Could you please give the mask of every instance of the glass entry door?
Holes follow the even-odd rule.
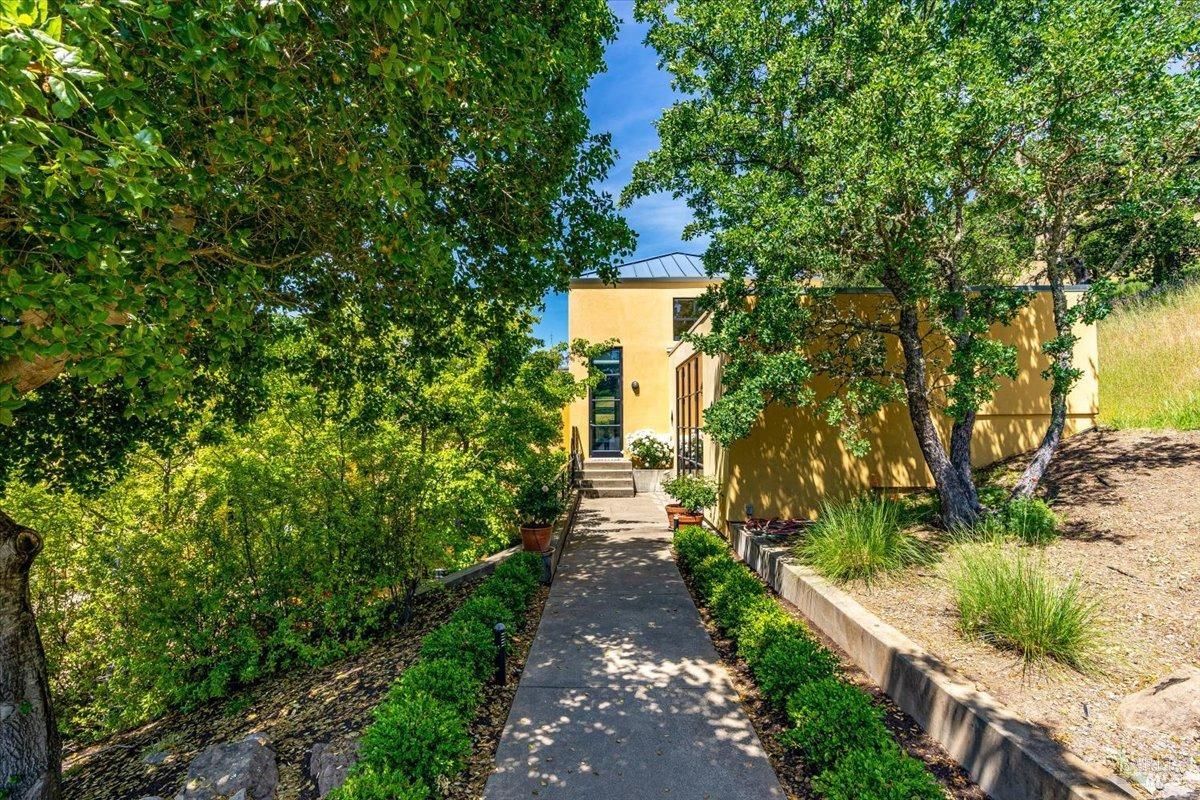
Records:
[[[623,449],[622,404],[622,349],[614,348],[595,358],[592,364],[603,376],[589,394],[589,452],[592,457],[620,457]]]

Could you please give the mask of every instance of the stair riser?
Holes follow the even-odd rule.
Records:
[[[581,488],[633,488],[635,484],[631,479],[585,479],[581,481]]]
[[[623,489],[607,488],[581,488],[581,495],[586,498],[617,498],[634,497],[635,493],[632,487]]]

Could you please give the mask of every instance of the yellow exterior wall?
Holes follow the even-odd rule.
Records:
[[[714,515],[720,523],[744,518],[747,504],[758,517],[813,517],[823,499],[835,500],[873,489],[912,489],[932,486],[932,480],[919,449],[904,405],[897,402],[869,421],[865,434],[872,443],[871,452],[861,459],[848,453],[836,430],[807,410],[773,405],[761,415],[750,435],[726,449],[706,441],[705,472],[718,478],[723,487],[720,505]],[[994,332],[1001,340],[1017,345],[1019,370],[1017,381],[1003,379],[994,400],[979,412],[971,456],[978,467],[1033,449],[1040,440],[1049,416],[1048,383],[1040,376],[1048,361],[1041,351],[1041,342],[1053,336],[1051,297],[1040,291],[1012,325]],[[1067,435],[1093,427],[1098,409],[1098,364],[1095,326],[1078,326],[1075,364],[1085,373],[1069,397]],[[721,387],[719,359],[705,358],[703,370],[704,406],[708,405]],[[670,358],[671,371],[693,353],[687,344],[679,346]],[[866,305],[877,301],[877,295],[846,295],[847,302]],[[942,418],[943,433],[948,436],[951,420]]]
[[[723,483],[722,498],[713,521],[741,520],[749,503],[758,517],[812,517],[823,500],[844,498],[873,489],[913,489],[933,486],[903,404],[897,402],[869,421],[866,432],[873,446],[865,458],[854,457],[843,445],[836,430],[807,410],[774,405],[761,415],[750,435],[725,449],[705,440],[704,469]],[[568,336],[596,342],[617,338],[623,349],[624,435],[644,427],[674,436],[675,368],[694,353],[692,346],[672,342],[672,298],[702,295],[707,281],[634,280],[613,287],[589,280],[573,282],[568,300]],[[1049,418],[1048,383],[1040,376],[1048,363],[1040,344],[1053,336],[1051,294],[1039,290],[1011,326],[993,332],[1003,341],[1016,345],[1018,356],[1018,379],[1000,379],[1000,390],[978,416],[973,443],[973,462],[980,467],[1025,452],[1038,444]],[[1067,435],[1093,428],[1098,410],[1098,362],[1096,328],[1080,324],[1074,362],[1084,373],[1069,397]],[[717,358],[702,356],[703,404],[707,408],[719,391],[721,366]],[[581,399],[567,408],[564,425],[567,444],[573,426],[587,445],[587,400]],[[866,308],[882,299],[878,293],[846,293],[844,302]],[[583,375],[584,365],[572,364],[572,373]],[[948,435],[951,420],[942,418],[943,433]],[[701,320],[696,330],[707,330],[707,320]],[[636,380],[641,388],[635,394],[630,385]]]
[[[673,345],[673,298],[702,295],[711,281],[700,280],[628,279],[616,286],[603,285],[599,280],[573,281],[568,297],[568,336],[570,340],[582,338],[594,343],[616,338],[623,351],[623,436],[645,427],[660,433],[675,434],[672,420],[674,373],[668,367],[668,355]],[[571,427],[577,428],[584,447],[588,446],[588,405],[585,397],[571,404],[566,415],[564,438],[569,447]],[[571,373],[580,377],[586,375],[585,365],[572,363]],[[633,380],[639,383],[636,394],[631,387]]]

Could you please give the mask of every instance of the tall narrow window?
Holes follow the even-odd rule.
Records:
[[[673,337],[675,341],[681,340],[683,334],[689,330],[699,317],[697,298],[673,298]]]
[[[701,474],[703,470],[703,441],[701,431],[702,422],[703,392],[700,354],[695,354],[676,368],[676,433],[677,469],[680,474]]]

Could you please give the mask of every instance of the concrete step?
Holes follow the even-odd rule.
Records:
[[[631,475],[615,476],[609,476],[609,473],[601,473],[597,476],[593,477],[586,476],[581,479],[580,484],[582,488],[626,488],[633,487],[634,483]]]
[[[626,459],[613,459],[585,459],[583,466],[585,472],[593,470],[598,471],[628,471],[632,469],[632,462]]]
[[[635,492],[633,486],[631,485],[625,488],[580,488],[581,495],[586,498],[614,498],[635,497]]]

